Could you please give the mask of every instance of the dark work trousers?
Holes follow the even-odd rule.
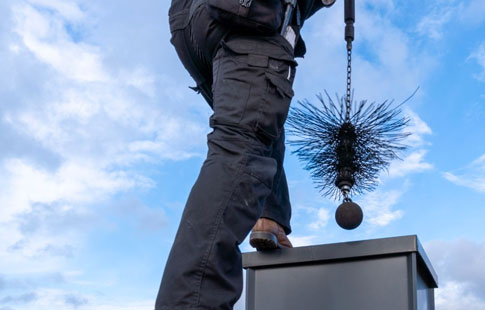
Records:
[[[259,217],[265,217],[276,220],[289,234],[291,209],[286,178],[283,167],[284,148],[284,125],[293,93],[292,88],[296,67],[291,46],[281,35],[263,36],[244,34],[225,28],[209,17],[206,6],[202,5],[195,9],[190,20],[184,21],[190,6],[181,7],[178,13],[172,4],[171,15],[181,19],[171,18],[172,41],[182,62],[195,81],[214,112],[210,119],[210,126],[214,129],[208,136],[208,153],[197,180],[192,189],[185,207],[177,234],[167,261],[156,303],[156,310],[217,309],[231,309],[242,293],[242,263],[239,245],[246,237]]]

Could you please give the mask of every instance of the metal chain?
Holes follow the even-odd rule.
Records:
[[[347,50],[347,58],[348,62],[347,67],[347,79],[346,100],[346,110],[345,121],[348,122],[350,121],[351,99],[351,75],[352,69],[351,65],[352,55],[352,49],[350,46]]]
[[[343,202],[352,202],[352,198],[351,200],[349,191],[342,191],[343,198]]]

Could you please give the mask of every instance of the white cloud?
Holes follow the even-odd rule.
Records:
[[[54,175],[37,169],[19,161],[13,160],[6,163],[8,169],[12,176],[12,184],[14,188],[22,188],[26,191],[25,198],[33,202],[48,203],[59,201],[82,202],[92,202],[102,200],[104,195],[109,195],[115,192],[131,188],[137,185],[149,185],[149,182],[137,182],[135,178],[127,176],[126,173],[120,171],[110,172],[103,170],[99,170],[97,166],[93,166],[88,162],[79,163],[73,162],[66,162],[58,169]]]
[[[468,58],[469,59],[475,60],[477,64],[478,64],[481,71],[480,73],[475,76],[478,80],[485,81],[485,43],[483,43],[473,52],[472,52]]]
[[[465,3],[461,3],[458,7],[458,17],[459,21],[465,24],[478,26],[485,22],[485,2],[481,0],[470,0]]]
[[[114,163],[130,164],[136,161],[162,158],[178,160],[200,155],[199,151],[190,151],[204,145],[203,137],[207,131],[206,124],[193,119],[194,112],[180,114],[180,108],[175,116],[174,105],[158,103],[163,97],[163,102],[172,97],[178,101],[183,100],[179,92],[180,85],[176,84],[172,78],[163,74],[157,75],[143,66],[138,65],[133,68],[114,67],[109,69],[105,62],[105,48],[76,41],[70,36],[64,23],[79,20],[73,17],[74,7],[83,12],[75,2],[45,1],[35,1],[35,6],[25,3],[17,4],[14,9],[15,21],[15,30],[19,37],[19,42],[16,46],[23,46],[34,55],[36,59],[54,70],[50,75],[49,83],[44,83],[43,90],[48,98],[35,98],[36,102],[31,104],[28,109],[20,109],[14,113],[5,113],[2,118],[16,130],[34,138],[39,141],[47,148],[61,154],[65,158],[92,156],[101,149],[100,159],[107,165]],[[39,10],[39,6],[54,9],[65,13],[57,15],[48,10]]]
[[[288,237],[294,247],[297,247],[314,245],[315,241],[317,237],[316,235],[306,235],[308,236],[294,235],[293,234],[289,236]]]
[[[436,301],[437,309],[449,310],[468,309],[483,309],[485,306],[485,294],[483,290],[485,283],[485,244],[482,242],[477,242],[465,239],[457,240],[436,240],[425,243],[424,246],[439,278],[439,288],[436,292]]]
[[[331,216],[330,217],[330,212],[328,209],[324,208],[319,208],[321,209],[315,210],[316,212],[315,220],[309,224],[309,228],[313,230],[320,230],[326,227]]]
[[[118,296],[110,296],[91,293],[90,294],[75,292],[65,289],[38,289],[33,293],[21,295],[22,300],[15,301],[13,297],[6,305],[11,306],[15,305],[15,309],[22,310],[28,310],[32,309],[41,310],[54,310],[77,309],[108,310],[144,310],[153,309],[154,305],[154,300],[135,300]]]
[[[409,119],[409,123],[407,127],[403,130],[409,135],[404,142],[407,145],[414,147],[419,147],[425,145],[426,143],[424,139],[424,136],[432,134],[432,131],[428,124],[421,119],[417,114],[408,108],[404,110],[404,115]]]
[[[365,218],[364,221],[372,226],[382,227],[388,225],[392,222],[402,218],[404,211],[400,210],[392,210],[392,207],[398,203],[403,192],[397,190],[389,191],[384,191],[379,190],[367,194],[362,198],[362,202],[355,201],[362,206]]]
[[[130,162],[152,158],[185,159],[200,153],[188,149],[202,147],[207,124],[187,118],[190,114],[176,115],[173,107],[168,104],[160,105],[157,101],[175,96],[176,100],[182,100],[173,79],[164,75],[157,75],[140,65],[132,69],[120,68],[108,69],[104,63],[103,48],[75,41],[70,37],[64,25],[67,14],[57,16],[24,3],[15,7],[16,29],[22,43],[40,61],[54,69],[56,73],[44,87],[45,91],[51,93],[50,101],[36,102],[36,106],[44,108],[19,111],[18,115],[9,115],[7,119],[11,126],[41,141],[49,148],[70,156],[86,154],[92,156],[94,148],[98,149],[101,144],[107,153],[104,158],[115,158],[111,161]],[[54,6],[58,5],[58,1],[40,1]],[[116,78],[109,71],[117,71]],[[80,147],[85,147],[85,151],[80,153]],[[75,140],[78,147],[72,147]],[[68,2],[72,6],[77,5],[73,2]],[[171,94],[167,89],[172,88]]]
[[[0,221],[9,221],[13,215],[30,210],[31,205],[38,203],[48,204],[57,202],[72,203],[88,203],[99,202],[117,192],[139,186],[145,187],[151,186],[151,182],[139,176],[133,176],[121,171],[109,172],[87,162],[66,162],[54,173],[38,168],[19,160],[10,160],[5,162],[4,175],[8,181],[0,192],[0,197],[4,204],[1,212]]]
[[[448,281],[442,284],[440,288],[435,291],[435,301],[436,309],[443,310],[460,310],[464,309],[471,310],[481,310],[485,309],[485,300],[479,298],[470,292],[467,285],[459,282]]]
[[[353,56],[352,84],[355,89],[355,100],[367,99],[371,102],[379,102],[389,99],[407,98],[417,86],[421,85],[437,62],[436,57],[430,57],[424,49],[416,44],[412,37],[396,24],[393,18],[395,1],[357,1],[358,21]],[[341,95],[344,88],[346,60],[344,47],[342,19],[343,3],[338,1],[330,10],[323,10],[304,25],[303,34],[309,51],[299,66],[306,72],[299,75],[296,81],[297,97],[305,96],[310,99],[314,98],[312,94],[323,91],[323,88],[315,89],[315,79],[332,95],[339,91]],[[417,96],[410,102],[414,104],[420,96]]]
[[[472,162],[466,167],[461,169],[458,169],[457,172],[447,172],[443,173],[444,178],[453,183],[457,185],[467,187],[481,193],[485,193],[485,154],[484,154]]]
[[[432,39],[437,40],[441,39],[443,36],[443,27],[453,18],[456,7],[444,7],[440,6],[439,9],[435,9],[428,15],[424,16],[417,26],[417,32],[422,35],[425,35]]]
[[[101,206],[114,194],[134,188],[146,188],[152,186],[152,182],[146,178],[121,171],[110,171],[88,162],[65,162],[55,171],[46,170],[21,160],[14,159],[4,162],[0,193],[0,200],[2,204],[0,211],[0,260],[4,266],[8,266],[9,272],[50,272],[60,270],[64,265],[65,258],[73,256],[82,242],[87,228],[95,224],[96,218],[88,206]],[[154,225],[158,215],[154,210],[150,215],[149,225]],[[147,220],[146,216],[140,213],[140,220]],[[131,213],[131,218],[137,215]],[[85,224],[91,222],[90,226]]]
[[[407,33],[395,25],[392,19],[387,15],[376,14],[361,7],[359,19],[359,34],[356,38],[356,44],[371,55],[359,56],[357,48],[354,62],[353,84],[356,88],[356,95],[360,98],[367,98],[371,101],[383,101],[379,98],[406,98],[417,87],[430,71],[435,61],[414,45],[413,41]]]
[[[88,35],[110,25],[99,16],[85,10],[92,4],[69,0],[21,0],[4,6],[11,16],[2,20],[7,26],[1,36],[5,43],[9,66],[1,68],[5,76],[11,76],[10,84],[0,86],[3,103],[0,107],[0,138],[15,147],[15,153],[4,147],[0,152],[0,264],[13,277],[20,277],[25,274],[62,272],[72,269],[73,257],[77,257],[96,225],[114,225],[117,220],[135,231],[155,230],[167,224],[163,209],[138,203],[114,206],[113,200],[119,195],[160,186],[133,166],[149,161],[158,164],[164,160],[182,160],[203,154],[207,124],[201,108],[188,111],[189,90],[182,93],[183,88],[169,70],[159,72],[141,61],[128,64],[114,60],[112,50],[135,54],[140,50],[128,41],[109,45]],[[38,290],[35,302],[21,309],[66,309],[65,296],[73,296],[74,292]],[[145,309],[153,306],[153,301],[140,303],[103,300],[89,309]],[[89,295],[67,299],[74,303],[94,300]],[[166,57],[167,64],[175,63],[175,58]],[[45,161],[38,160],[42,155],[54,159]],[[99,287],[99,283],[90,283],[89,288]],[[109,217],[100,219],[104,211]],[[39,287],[46,288],[50,285],[42,283]]]
[[[410,148],[408,152],[402,160],[396,160],[392,161],[389,168],[387,177],[392,178],[403,177],[413,173],[419,173],[434,168],[431,163],[426,162],[425,157],[428,151],[424,148],[430,144],[426,141],[425,137],[432,134],[431,128],[414,112],[408,108],[404,111],[405,116],[409,119],[409,124],[403,131],[409,135],[402,143]]]
[[[84,13],[75,2],[66,1],[62,0],[29,0],[30,3],[34,5],[54,10],[60,14],[63,17],[69,20],[75,21],[79,21],[86,17]]]
[[[436,0],[429,3],[429,13],[425,14],[417,25],[416,30],[419,34],[424,35],[434,40],[438,40],[443,38],[446,32],[445,27],[452,24],[456,26],[457,24],[477,26],[481,25],[485,20],[485,3],[481,0],[458,1],[454,0]]]
[[[151,97],[155,97],[155,92],[156,84],[155,86],[156,78],[152,74],[145,69],[140,67],[132,71],[122,72],[120,75],[120,79],[126,84],[132,86],[147,95]]]
[[[425,162],[424,158],[427,152],[426,150],[419,150],[414,152],[413,152],[401,160],[393,161],[389,169],[389,177],[393,178],[394,177],[402,177],[407,175],[411,173],[416,173],[425,171],[433,168],[432,164]]]
[[[25,4],[19,6],[14,9],[16,22],[16,30],[26,48],[36,56],[41,61],[51,66],[65,77],[81,82],[105,82],[110,79],[108,74],[102,66],[101,57],[97,48],[87,44],[73,42],[68,34],[64,25],[65,21],[57,16],[57,18],[46,12],[41,12],[29,5]]]
[[[454,174],[449,172],[445,172],[443,175],[447,180],[457,185],[467,187],[476,191],[480,192],[485,193],[485,176],[481,175],[476,175],[471,178],[473,179],[469,179],[470,175],[464,175],[458,176]]]

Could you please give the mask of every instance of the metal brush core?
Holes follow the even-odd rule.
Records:
[[[350,169],[344,170],[346,169],[340,171],[339,176],[337,180],[336,184],[339,188],[344,198],[342,203],[337,209],[335,214],[335,218],[338,225],[342,228],[348,230],[352,230],[358,227],[362,222],[363,218],[363,214],[362,210],[359,205],[355,203],[350,199],[349,195],[354,182]]]

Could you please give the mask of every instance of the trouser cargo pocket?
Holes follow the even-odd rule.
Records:
[[[294,94],[289,80],[285,77],[274,73],[270,71],[265,72],[266,86],[266,90],[265,95],[260,104],[260,114],[259,121],[256,128],[272,140],[278,137],[285,122],[288,114],[291,100]],[[291,71],[288,73],[291,77]],[[288,70],[292,70],[290,66]]]
[[[211,119],[211,125],[236,126],[249,132],[264,143],[270,143],[278,137],[286,120],[291,100],[293,96],[292,85],[295,73],[296,64],[290,55],[281,54],[281,50],[276,49],[277,53],[271,53],[272,49],[265,47],[265,42],[257,45],[253,44],[253,48],[249,48],[247,44],[231,42],[227,45],[225,41],[213,60],[214,85],[213,89],[214,97],[214,113]]]

